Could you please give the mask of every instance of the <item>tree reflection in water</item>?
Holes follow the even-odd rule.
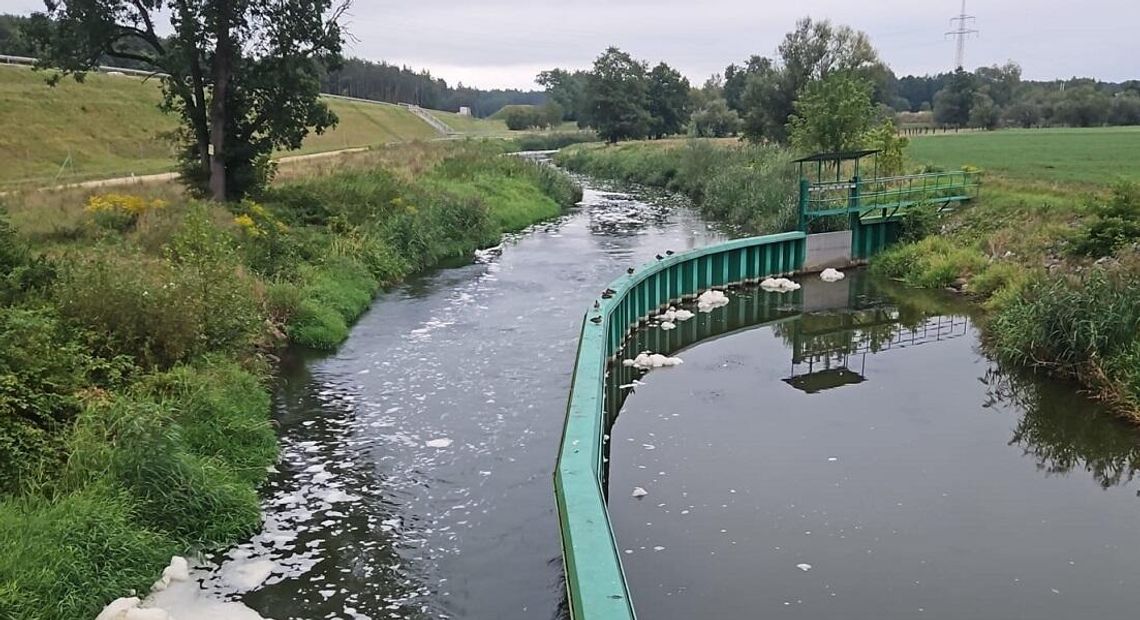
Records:
[[[1047,382],[991,365],[982,380],[988,385],[986,408],[998,405],[1012,406],[1024,412],[1008,445],[1022,447],[1023,453],[1034,458],[1039,469],[1050,474],[1067,474],[1084,469],[1105,489],[1131,482],[1140,466],[1140,438],[1135,429],[1077,393],[1076,386],[1055,382]]]

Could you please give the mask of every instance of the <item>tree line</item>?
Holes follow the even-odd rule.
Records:
[[[542,91],[525,91],[513,89],[498,89],[484,90],[463,85],[451,86],[443,79],[434,77],[426,70],[419,71],[382,62],[374,62],[357,58],[345,59],[338,69],[325,72],[321,80],[321,92],[378,101],[415,104],[426,108],[456,112],[462,107],[469,107],[474,116],[487,117],[509,105],[541,105],[547,102],[548,96]]]
[[[664,62],[653,67],[612,46],[600,55],[588,71],[553,69],[540,73],[536,80],[547,88],[548,95],[564,110],[564,118],[595,129],[601,137],[611,142],[647,137],[654,138],[686,132],[692,135],[716,137],[740,135],[754,143],[791,143],[804,150],[839,150],[883,142],[885,134],[879,125],[893,122],[889,105],[894,77],[864,33],[823,20],[803,19],[783,38],[775,57],[753,56],[742,65],[730,64],[722,75],[714,75],[700,87],[693,87],[681,74]]]
[[[981,67],[971,73],[964,70],[932,76],[907,76],[898,80],[898,111],[929,112],[933,124],[941,126],[982,128],[1017,127],[1025,128],[1054,126],[1085,127],[1109,125],[1140,125],[1140,81],[1134,80],[1117,84],[1085,78],[1048,81],[1021,80],[1021,68],[1013,61],[1000,66]]]
[[[564,118],[595,129],[609,141],[685,133],[698,136],[741,136],[753,142],[791,143],[793,130],[799,126],[801,141],[808,130],[806,114],[847,114],[857,111],[858,120],[850,127],[877,127],[894,119],[946,127],[1004,127],[1140,125],[1140,80],[1115,84],[1083,78],[1049,82],[1023,81],[1017,63],[935,75],[897,77],[881,58],[866,34],[826,20],[803,19],[786,35],[772,56],[754,55],[741,63],[729,64],[721,74],[712,75],[701,87],[690,87],[687,98],[681,92],[688,82],[664,62],[651,69],[615,47],[606,50],[589,70],[570,71],[558,68],[541,72],[536,79],[563,110]],[[814,97],[798,114],[796,105],[805,94]],[[829,82],[845,95],[829,94],[821,85]],[[828,138],[828,144],[859,142],[850,136],[843,139]]]

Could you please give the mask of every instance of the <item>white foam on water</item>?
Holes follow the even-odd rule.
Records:
[[[832,268],[827,268],[820,273],[820,280],[830,283],[845,279],[845,274],[842,272]]]
[[[791,292],[800,289],[801,285],[787,278],[767,278],[760,283],[761,288],[766,291],[772,292],[783,293]]]
[[[697,299],[698,311],[703,313],[707,313],[717,308],[727,305],[730,302],[728,296],[722,291],[711,289],[701,294]]]

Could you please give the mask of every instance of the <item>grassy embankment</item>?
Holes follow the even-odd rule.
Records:
[[[500,156],[499,147],[465,143],[434,143],[356,154],[291,172],[258,200],[223,206],[189,201],[171,186],[147,187],[141,196],[74,191],[9,194],[0,216],[0,618],[71,620],[93,617],[103,604],[134,591],[145,593],[171,555],[227,544],[256,529],[260,517],[256,488],[276,454],[267,387],[275,352],[288,343],[330,349],[346,338],[349,324],[364,311],[379,288],[443,260],[495,242],[502,233],[554,215],[577,200],[580,192],[566,176],[548,167]]]
[[[948,167],[970,163],[988,172],[980,201],[932,224],[937,234],[910,245],[893,248],[875,259],[874,270],[916,286],[933,287],[955,286],[987,307],[986,335],[993,351],[1004,359],[1079,382],[1093,394],[1107,400],[1121,415],[1140,422],[1140,262],[1136,244],[1140,239],[1140,192],[1133,183],[1140,182],[1140,128],[1106,128],[1098,129],[1016,130],[914,138],[909,155],[914,161]]]
[[[82,85],[66,78],[55,89],[44,85],[44,75],[21,66],[0,66],[0,157],[6,163],[0,170],[0,190],[119,176],[141,175],[168,171],[173,168],[171,145],[163,136],[176,128],[176,120],[157,109],[161,96],[157,81],[134,77],[90,74]],[[328,104],[341,120],[337,126],[323,134],[309,136],[299,151],[289,152],[288,156],[437,138],[439,134],[429,125],[400,106],[328,98]],[[476,136],[508,134],[503,123],[469,118],[460,132]]]

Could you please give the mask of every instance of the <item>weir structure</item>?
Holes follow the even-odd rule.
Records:
[[[626,395],[620,384],[634,377],[633,369],[623,367],[619,359],[636,328],[672,304],[691,299],[704,291],[757,282],[766,277],[793,275],[861,262],[898,239],[903,215],[917,208],[947,209],[975,198],[980,188],[980,174],[969,170],[903,176],[877,177],[877,159],[870,179],[861,177],[861,160],[878,154],[875,150],[817,154],[800,160],[799,231],[736,240],[662,257],[612,282],[583,320],[554,481],[562,544],[568,606],[574,620],[633,620],[636,616],[606,507],[608,434]],[[814,220],[830,218],[822,227],[830,232],[808,235]],[[682,332],[660,338],[684,340]],[[786,321],[776,312],[771,322]]]
[[[888,245],[898,240],[903,217],[916,209],[943,211],[974,199],[979,195],[981,184],[981,171],[963,170],[896,176],[878,176],[878,150],[857,150],[814,154],[795,161],[799,171],[798,230],[809,233],[815,220],[829,219],[828,229],[843,228],[818,241],[827,245],[828,250],[823,262],[816,263],[809,250],[808,266],[822,268],[837,263],[866,260]],[[867,158],[871,166],[870,175],[865,177]]]
[[[789,275],[803,270],[808,236],[802,232],[787,233],[742,239],[666,256],[612,282],[595,307],[584,317],[554,481],[560,527],[570,616],[577,620],[633,620],[635,614],[606,507],[606,437],[618,408],[615,404],[616,393],[607,390],[607,374],[629,335],[643,322],[674,303],[689,299],[708,289],[719,289],[754,282],[769,276]]]

